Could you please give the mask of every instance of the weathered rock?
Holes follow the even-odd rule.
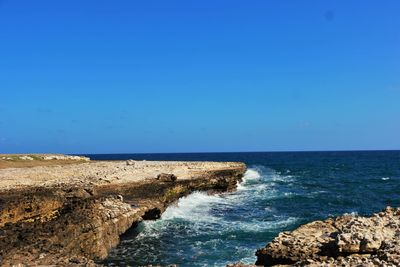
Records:
[[[104,259],[112,248],[117,245],[121,234],[144,219],[157,219],[171,202],[196,190],[231,190],[241,178],[247,167],[241,163],[193,163],[171,162],[145,162],[147,167],[137,168],[126,168],[126,162],[95,162],[76,165],[49,167],[37,167],[26,169],[0,169],[0,178],[8,179],[0,186],[0,266],[9,266],[21,264],[30,266],[43,265],[72,266],[96,266],[94,260]],[[174,182],[154,181],[154,173],[171,173],[178,173],[180,178]],[[24,185],[19,187],[21,178],[26,179]],[[106,177],[109,182],[105,183],[100,180]],[[114,179],[115,176],[121,176],[120,180]],[[194,167],[190,171],[188,166]],[[167,175],[171,181],[172,176]]]
[[[174,182],[178,179],[177,178],[174,174],[170,174],[162,173],[158,175],[156,179],[161,181],[164,182]]]
[[[257,250],[257,265],[271,266],[283,264],[297,266],[386,266],[400,266],[400,208],[395,209],[389,207],[384,210],[369,217],[347,215],[323,221],[317,221],[302,226],[291,232],[285,232],[280,234],[264,248]]]

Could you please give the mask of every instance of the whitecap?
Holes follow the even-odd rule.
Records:
[[[388,177],[382,177],[381,179],[385,181],[391,179]]]

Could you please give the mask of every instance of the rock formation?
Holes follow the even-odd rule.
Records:
[[[400,266],[400,208],[388,208],[369,217],[365,217],[350,215],[341,216],[334,219],[328,219],[324,221],[317,221],[306,224],[291,232],[284,232],[280,234],[264,248],[260,249],[256,252],[257,258],[256,265],[270,266],[279,265],[302,266]]]
[[[28,265],[59,265],[63,266],[76,265],[88,266],[95,265],[94,260],[104,259],[110,250],[117,245],[121,234],[144,219],[157,219],[171,202],[196,190],[205,190],[215,192],[234,189],[247,168],[243,163],[171,162],[155,162],[131,161],[129,165],[125,162],[95,162],[71,165],[0,170],[0,266],[10,266],[22,263]]]

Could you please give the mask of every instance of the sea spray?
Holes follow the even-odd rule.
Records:
[[[183,266],[207,266],[211,265],[222,266],[231,261],[233,255],[243,262],[252,263],[255,259],[254,252],[257,247],[264,242],[266,232],[282,229],[295,223],[297,219],[293,217],[279,215],[272,209],[258,208],[256,203],[277,196],[285,197],[284,193],[280,195],[275,187],[275,180],[285,181],[285,177],[280,175],[271,169],[260,166],[255,166],[248,169],[236,191],[228,193],[210,195],[205,192],[195,192],[178,200],[175,204],[167,208],[158,221],[147,221],[141,224],[136,235],[131,238],[124,239],[120,245],[112,252],[109,258],[113,263],[124,264],[174,263]],[[165,245],[169,249],[177,252],[165,255],[166,251],[159,249]],[[266,194],[269,190],[270,194]]]

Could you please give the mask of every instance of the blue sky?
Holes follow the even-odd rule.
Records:
[[[386,149],[400,149],[400,1],[285,1],[99,1],[37,1],[0,0],[0,153],[45,152],[76,153],[251,151]]]

